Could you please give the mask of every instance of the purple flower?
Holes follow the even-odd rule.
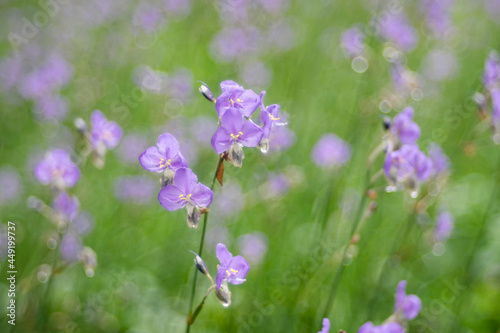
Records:
[[[358,28],[354,27],[346,30],[341,34],[341,45],[349,57],[353,58],[362,55],[365,46],[364,41],[365,35],[360,32]]]
[[[1,187],[0,196],[0,206],[16,202],[20,195],[22,191],[22,183],[19,174],[15,168],[9,166],[5,166],[0,169],[0,189]]]
[[[133,18],[133,24],[141,29],[146,32],[153,32],[159,29],[163,26],[165,22],[165,18],[160,9],[152,5],[143,3],[138,6],[135,11]]]
[[[260,104],[261,110],[260,119],[263,125],[263,139],[269,138],[271,131],[274,126],[282,126],[287,125],[286,115],[280,112],[280,106],[277,104],[273,104],[265,107],[263,101],[266,91],[261,92],[259,99],[261,100]]]
[[[406,288],[406,281],[402,280],[398,284],[396,291],[395,300],[395,306],[394,313],[399,313],[403,314],[406,319],[411,320],[417,316],[420,311],[421,307],[421,301],[419,297],[415,295],[407,295],[405,290]]]
[[[496,87],[492,87],[490,90],[491,94],[492,106],[492,112],[491,119],[492,123],[495,128],[500,127],[500,88]]]
[[[189,168],[179,168],[175,174],[173,184],[168,184],[159,192],[158,199],[162,206],[167,210],[172,211],[180,209],[186,206],[188,211],[188,216],[187,221],[189,226],[193,228],[197,228],[198,223],[201,213],[199,208],[205,208],[209,206],[213,199],[213,191],[206,186],[198,182],[196,175]]]
[[[36,165],[34,170],[35,176],[41,184],[46,185],[50,184],[59,188],[72,187],[76,184],[80,177],[80,170],[71,160],[69,153],[62,149],[57,149],[47,152],[43,160]]]
[[[275,127],[271,133],[269,139],[269,141],[273,143],[270,147],[270,151],[273,152],[279,151],[283,151],[293,146],[296,140],[296,135],[292,130],[287,127]]]
[[[220,31],[214,38],[211,44],[211,50],[214,57],[223,62],[229,62],[240,59],[243,56],[258,53],[261,39],[260,31],[254,27],[248,26],[244,28],[227,27]],[[242,12],[239,8],[235,13],[240,13]]]
[[[191,10],[191,0],[164,0],[163,2],[168,16],[171,17],[180,18],[188,15]]]
[[[117,199],[124,202],[129,202],[137,204],[145,204],[149,203],[156,193],[156,188],[157,184],[153,180],[148,177],[142,176],[124,176],[116,179],[114,183],[114,194]]]
[[[124,136],[119,145],[117,149],[117,154],[120,159],[125,163],[129,164],[133,164],[137,163],[138,156],[142,155],[141,154],[148,146],[147,140],[145,136],[140,134],[129,134]]]
[[[454,217],[450,212],[446,211],[441,211],[436,220],[436,225],[434,231],[434,237],[437,242],[442,242],[446,241],[449,237],[454,228]]]
[[[53,201],[52,206],[54,210],[57,215],[57,218],[63,221],[67,222],[71,222],[77,216],[80,206],[78,198],[75,196],[71,196],[65,192],[61,192],[55,197]]]
[[[216,280],[217,289],[220,289],[222,282],[225,281],[232,284],[242,284],[245,280],[245,278],[250,268],[249,264],[247,262],[243,257],[239,256],[233,257],[224,244],[218,243],[216,250],[216,255],[220,262],[217,273]]]
[[[241,254],[247,258],[252,263],[258,264],[263,260],[266,254],[268,247],[268,240],[266,235],[260,232],[253,232],[255,233],[246,234],[239,237],[238,240],[239,245]]]
[[[238,109],[242,115],[249,118],[261,103],[259,96],[251,90],[245,90],[244,88],[233,81],[224,81],[220,84],[222,93],[216,100],[216,109],[219,117],[222,117],[228,109]]]
[[[69,262],[74,262],[80,260],[80,252],[82,249],[82,241],[78,236],[70,232],[63,236],[60,246],[60,251],[62,259]]]
[[[488,56],[485,63],[485,67],[483,75],[483,82],[485,86],[489,89],[493,86],[497,85],[500,79],[500,60],[497,52],[492,50]]]
[[[408,24],[408,20],[405,14],[403,12],[385,15],[377,18],[378,32],[382,38],[394,44],[403,51],[410,52],[414,50],[418,42],[418,35],[416,30]]]
[[[345,164],[350,160],[351,154],[351,149],[349,144],[332,133],[328,133],[323,135],[314,147],[311,153],[311,157],[314,163],[318,166],[328,168],[341,166]]]
[[[329,333],[330,327],[330,323],[329,319],[325,318],[323,320],[323,325],[322,330],[317,333]]]
[[[385,324],[379,326],[375,326],[372,322],[368,322],[363,325],[362,325],[358,331],[358,333],[404,333],[404,331],[403,327],[399,324],[395,322],[393,322]]]
[[[140,155],[139,160],[143,168],[148,171],[160,173],[168,169],[174,172],[180,168],[187,167],[187,163],[179,150],[179,145],[175,137],[168,133],[166,133],[159,136],[157,143],[157,147],[150,147]]]
[[[291,181],[288,176],[282,173],[269,173],[268,180],[262,189],[264,190],[263,197],[269,199],[279,199],[287,192],[288,192],[291,186]]]
[[[47,95],[39,96],[35,97],[34,112],[41,117],[39,118],[46,119],[50,119],[63,120],[66,116],[68,112],[68,104],[67,100],[63,96],[55,94],[49,94]]]
[[[428,179],[432,172],[433,163],[431,159],[426,156],[423,152],[421,152],[417,145],[403,145],[400,149],[387,153],[384,165],[384,170],[387,177],[394,183],[403,183],[411,189],[415,189],[419,183]]]
[[[435,143],[431,143],[429,146],[428,151],[429,156],[433,163],[433,173],[436,175],[445,175],[449,173],[450,162],[448,157],[444,153],[439,145]]]
[[[92,128],[91,135],[91,143],[94,148],[102,144],[109,149],[115,148],[118,144],[122,136],[123,132],[120,126],[116,122],[112,121],[108,121],[102,112],[96,109],[92,114],[91,119]]]
[[[413,121],[413,116],[414,112],[412,107],[407,107],[396,116],[391,127],[391,131],[392,135],[398,139],[400,143],[405,144],[411,144],[415,143],[420,136],[420,129],[418,125]]]
[[[422,7],[426,13],[427,19],[427,24],[434,35],[438,37],[444,35],[448,29],[452,26],[450,18],[450,11],[453,4],[453,0],[423,0],[422,3]]]
[[[250,120],[245,120],[239,110],[235,108],[230,108],[226,110],[221,118],[221,124],[213,136],[211,142],[214,149],[218,155],[229,150],[229,157],[235,166],[241,167],[244,156],[242,147],[255,147],[259,145],[263,135],[263,130],[257,125]]]

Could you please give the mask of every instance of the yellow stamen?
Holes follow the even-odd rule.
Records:
[[[240,99],[236,99],[237,102],[242,102],[244,101]]]
[[[276,121],[280,119],[281,118],[275,118],[272,116],[270,116],[270,118],[271,120]]]

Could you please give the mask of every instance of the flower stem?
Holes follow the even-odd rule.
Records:
[[[195,272],[194,274],[192,286],[190,299],[189,303],[188,314],[186,321],[186,333],[190,333],[190,328],[193,323],[194,322],[190,320],[193,313],[192,308],[193,308],[194,300],[196,290],[196,286],[198,271],[195,267]],[[206,232],[207,223],[209,211],[207,210],[204,215],[203,225],[202,232],[198,254],[201,257],[203,249]],[[221,156],[217,165],[211,185],[209,189],[213,190],[216,181],[219,168],[221,164],[225,159]],[[199,313],[203,307],[200,306],[198,311]],[[204,303],[205,298],[202,302]]]
[[[365,215],[368,201],[368,197],[367,192],[371,184],[370,180],[371,178],[371,164],[369,164],[365,178],[364,183],[362,198],[359,204],[355,218],[352,225],[349,237],[342,253],[341,259],[337,270],[335,276],[324,311],[323,318],[327,317],[336,295],[336,291],[339,284],[341,280],[345,268],[344,264],[349,246],[350,243],[355,233],[360,222]]]

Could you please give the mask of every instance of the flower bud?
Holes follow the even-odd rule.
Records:
[[[175,173],[172,169],[168,168],[167,167],[164,171],[160,180],[161,187],[164,187],[170,184],[173,184]]]
[[[214,103],[216,102],[216,99],[211,91],[205,83],[201,81],[198,81],[202,83],[202,84],[199,89],[199,90],[206,99]]]
[[[190,228],[197,228],[198,226],[201,215],[200,209],[196,206],[189,204],[187,206],[186,204],[187,212],[187,223]]]
[[[220,289],[215,289],[215,294],[220,303],[225,307],[228,307],[231,303],[231,293],[228,288],[227,283],[227,281],[224,281],[221,286]]]
[[[199,271],[205,275],[209,275],[208,269],[207,268],[204,262],[200,256],[194,252],[193,251],[189,251],[195,255],[195,259],[194,260],[195,264]]]
[[[79,117],[75,119],[74,122],[75,127],[81,132],[83,133],[87,132],[87,129],[85,121],[81,118],[79,118]]]

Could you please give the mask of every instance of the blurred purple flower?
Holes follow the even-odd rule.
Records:
[[[292,26],[286,19],[281,19],[276,21],[272,22],[265,35],[266,45],[268,51],[276,50],[277,51],[284,52],[290,50],[294,46],[295,42],[295,32]]]
[[[208,145],[214,132],[217,130],[217,125],[216,121],[212,118],[207,116],[199,116],[191,120],[190,129],[190,133],[193,133],[193,136],[197,144],[202,145]]]
[[[450,161],[446,154],[444,153],[439,145],[435,143],[431,143],[429,146],[428,151],[429,156],[433,163],[433,173],[436,175],[445,175],[449,173]]]
[[[206,208],[212,203],[213,197],[213,191],[206,186],[198,182],[197,176],[188,168],[181,168],[176,171],[173,184],[168,184],[159,192],[158,199],[162,206],[169,211],[177,210],[186,206],[188,211],[188,223],[189,227],[196,228],[201,214],[199,208]]]
[[[78,213],[80,206],[79,199],[75,196],[71,196],[65,192],[60,192],[54,199],[52,204],[52,208],[53,208],[56,214],[58,219],[67,222],[71,222],[74,220]]]
[[[148,171],[160,173],[168,169],[174,172],[180,168],[188,167],[183,155],[179,152],[179,145],[175,137],[168,133],[166,133],[159,136],[157,143],[157,147],[151,147],[146,150],[139,156],[139,160],[143,168]]]
[[[164,6],[167,12],[168,17],[171,18],[181,18],[186,16],[190,13],[192,5],[191,0],[163,0]]]
[[[0,85],[5,92],[15,87],[18,83],[23,73],[23,66],[21,58],[16,56],[12,56],[7,58],[1,59],[0,64]]]
[[[165,23],[165,18],[161,10],[157,7],[147,3],[140,3],[135,10],[134,15],[132,21],[134,25],[140,28],[146,33],[153,32],[157,30],[162,28]]]
[[[40,183],[44,185],[53,185],[59,188],[72,187],[76,184],[80,177],[80,170],[71,160],[69,153],[62,149],[55,149],[46,153],[44,159],[35,166],[34,172],[35,176]]]
[[[91,232],[94,226],[95,222],[94,217],[89,213],[85,211],[80,211],[76,216],[72,222],[70,224],[69,228],[71,231],[77,235],[82,236],[87,234]]]
[[[96,109],[91,116],[92,131],[91,132],[91,141],[93,148],[97,147],[102,144],[109,149],[115,148],[118,144],[123,134],[123,130],[121,128],[116,122],[112,121],[108,121],[102,112]]]
[[[454,217],[450,212],[446,211],[441,211],[437,217],[436,221],[436,225],[434,231],[434,239],[438,242],[445,242],[450,236],[454,228]]]
[[[217,216],[218,220],[223,220],[229,217],[237,214],[244,208],[245,204],[245,197],[240,185],[237,183],[231,182],[221,188],[216,195],[214,199],[213,212]]]
[[[54,94],[50,94],[46,95],[40,96],[35,97],[34,112],[42,119],[50,119],[63,120],[67,115],[69,107],[68,108],[68,103],[65,97],[60,95]]]
[[[342,32],[341,37],[341,45],[342,47],[349,57],[353,58],[362,55],[365,47],[364,43],[365,35],[361,33],[357,27],[353,27]]]
[[[390,13],[376,18],[376,22],[379,35],[386,40],[392,43],[404,52],[410,52],[414,50],[418,42],[418,33],[412,26],[411,27],[405,14],[401,12],[402,13]]]
[[[61,241],[60,247],[60,251],[62,259],[69,262],[74,262],[80,260],[80,252],[82,249],[82,242],[80,238],[76,235],[70,232],[64,235]]]
[[[182,68],[175,71],[172,76],[167,79],[167,92],[171,97],[181,101],[182,103],[186,103],[192,95],[193,89],[193,75],[191,71],[184,68]]]
[[[422,0],[422,7],[427,17],[427,24],[434,36],[438,37],[442,37],[446,32],[452,25],[450,17],[451,11],[453,4],[454,0]]]
[[[496,128],[500,127],[500,88],[499,88],[495,86],[495,87],[490,88],[491,97],[492,105],[492,109],[491,120],[494,127]]]
[[[10,166],[3,166],[0,170],[0,206],[15,203],[19,198],[23,190],[21,179],[16,169]]]
[[[148,177],[142,176],[124,176],[117,178],[114,182],[114,192],[115,198],[119,200],[124,202],[128,202],[138,204],[148,204],[154,197],[157,192],[157,183]]]
[[[233,257],[224,244],[220,243],[217,246],[216,251],[217,257],[220,262],[220,266],[218,266],[218,270],[216,280],[217,289],[220,289],[221,285],[224,280],[232,284],[242,284],[245,280],[245,278],[250,268],[249,264],[247,262],[243,257],[239,256]]]
[[[489,89],[494,86],[498,84],[500,80],[500,61],[497,51],[491,51],[487,58],[485,62],[485,66],[483,76],[483,82],[485,86]]]
[[[135,133],[133,134],[129,134],[124,136],[117,148],[117,154],[120,159],[125,163],[130,164],[135,164],[141,154],[148,146],[147,139],[144,135]]]
[[[251,62],[246,62],[240,70],[240,76],[243,82],[247,85],[258,87],[265,87],[269,85],[271,81],[272,75],[272,71],[265,64],[260,61],[249,61]]]
[[[276,127],[272,130],[269,139],[269,141],[273,143],[270,147],[270,152],[274,152],[283,151],[289,148],[295,144],[296,140],[296,135],[292,130],[285,126],[279,126],[281,127]]]
[[[423,71],[426,77],[434,81],[441,81],[448,80],[456,76],[458,69],[458,62],[456,54],[453,50],[441,49],[432,49],[427,55],[424,61],[424,69]]]
[[[400,149],[393,151],[387,153],[384,165],[384,170],[387,177],[393,182],[397,184],[405,184],[412,189],[415,189],[419,183],[428,179],[432,172],[433,162],[421,151],[417,145],[403,145]]]
[[[343,166],[345,164],[350,160],[351,154],[351,149],[349,144],[332,133],[327,133],[321,137],[313,148],[311,155],[312,161],[318,166],[327,168]]]
[[[255,233],[246,234],[239,237],[237,241],[238,241],[241,254],[245,257],[253,264],[257,264],[261,263],[265,256],[267,252],[268,248],[268,240],[266,235],[260,232],[253,232]]]
[[[330,323],[329,319],[325,318],[323,320],[323,325],[322,330],[317,333],[329,333],[330,327]]]
[[[291,184],[289,177],[282,173],[269,173],[268,180],[265,185],[263,191],[264,189],[263,197],[267,199],[274,199],[276,200],[281,198],[285,193],[289,191]]]
[[[261,6],[263,10],[269,13],[276,14],[281,14],[287,10],[289,6],[290,5],[289,0],[257,0],[256,2]]]
[[[396,291],[395,300],[395,306],[394,313],[399,313],[403,314],[406,319],[411,320],[417,316],[420,311],[421,307],[421,301],[419,297],[415,295],[407,295],[405,289],[406,291],[406,281],[402,279],[398,284]]]
[[[404,331],[403,327],[399,324],[395,322],[393,322],[377,326],[373,325],[373,323],[372,322],[368,322],[363,325],[362,325],[358,331],[358,333],[404,333]]]
[[[414,112],[412,107],[407,107],[397,115],[394,118],[393,124],[391,126],[391,132],[398,141],[403,144],[411,144],[415,143],[420,136],[420,129],[418,125],[413,121],[413,116]]]
[[[261,103],[259,96],[251,90],[245,90],[244,88],[233,81],[228,80],[221,83],[222,94],[216,99],[216,109],[219,117],[222,117],[228,109],[237,109],[244,117],[251,117],[251,116]]]
[[[258,29],[254,27],[246,27],[245,29],[232,27],[226,27],[215,36],[211,46],[211,50],[214,57],[218,60],[224,62],[230,62],[241,58],[245,56],[258,53],[261,37]]]

